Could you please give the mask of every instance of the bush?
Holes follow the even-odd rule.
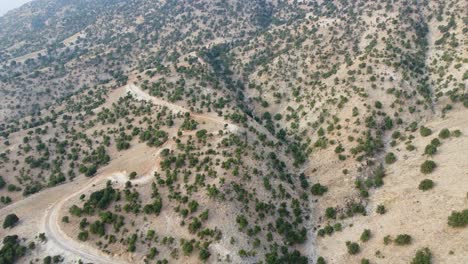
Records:
[[[335,219],[336,217],[336,210],[332,207],[328,207],[327,209],[326,207],[325,216],[329,219]]]
[[[326,264],[326,262],[324,258],[320,256],[317,258],[317,264]]]
[[[6,216],[3,223],[3,227],[4,229],[8,228],[12,228],[13,227],[18,223],[19,219],[16,214],[10,214]]]
[[[424,174],[428,174],[434,172],[432,171],[436,168],[436,164],[435,162],[430,160],[426,160],[421,166],[420,171]]]
[[[89,235],[88,231],[83,231],[78,234],[78,239],[81,241],[85,241],[87,240]]]
[[[343,228],[341,223],[336,223],[335,225],[334,223],[333,229],[338,232],[342,231],[342,227]]]
[[[428,248],[424,248],[422,249],[417,251],[415,256],[411,262],[411,264],[431,264],[432,262],[432,255],[429,249]]]
[[[353,242],[347,241],[346,244],[348,251],[349,254],[353,255],[358,254],[360,250],[360,245],[355,242]]]
[[[437,146],[430,144],[425,147],[425,155],[432,156],[437,152]]]
[[[453,211],[451,215],[448,218],[448,225],[452,227],[464,227],[468,225],[468,209],[466,209],[460,212],[454,211]]]
[[[439,138],[444,139],[446,139],[450,137],[450,132],[449,130],[445,128],[446,129],[442,129],[439,134],[439,136],[438,134]]]
[[[384,205],[378,205],[376,211],[378,214],[384,214],[386,213],[386,209]]]
[[[435,139],[432,139],[430,144],[437,147],[441,145],[441,143],[439,139],[437,138],[433,138]]]
[[[326,186],[319,184],[321,183],[317,183],[313,185],[312,184],[311,191],[312,195],[322,196],[324,193],[328,191],[328,188]]]
[[[208,259],[211,255],[211,254],[207,248],[202,248],[201,250],[200,248],[199,255],[199,259],[203,261]]]
[[[6,184],[6,183],[2,176],[0,176],[0,189],[4,188]]]
[[[363,258],[361,261],[361,264],[370,264],[370,261],[367,259]]]
[[[452,132],[452,135],[456,137],[460,137],[462,134],[460,130],[456,130]]]
[[[429,179],[425,179],[421,181],[418,188],[423,191],[429,190],[433,188],[434,184],[435,183],[431,180]]]
[[[384,240],[384,245],[389,245],[392,241],[392,239],[390,235],[388,235],[384,237],[383,242]]]
[[[19,263],[18,259],[26,254],[27,247],[20,245],[20,240],[18,236],[17,235],[13,235],[11,236],[5,236],[3,239],[3,245],[0,250],[0,263],[6,263],[4,264],[15,263]]]
[[[432,130],[426,127],[422,126],[420,128],[420,134],[422,137],[426,137],[432,134]]]
[[[188,242],[184,242],[182,248],[183,248],[183,252],[185,256],[189,256],[192,252],[193,251],[193,247],[192,243]]]
[[[394,153],[391,152],[389,153],[385,156],[385,161],[387,164],[391,164],[395,163],[397,159]]]
[[[362,242],[366,242],[370,239],[371,235],[371,231],[369,229],[365,229],[361,235],[360,239]]]
[[[394,240],[396,244],[402,246],[402,245],[406,245],[410,244],[412,239],[410,235],[406,234],[399,234]]]

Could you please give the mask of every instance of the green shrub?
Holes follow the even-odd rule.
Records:
[[[422,249],[417,251],[415,256],[411,262],[411,264],[431,264],[432,262],[432,255],[429,249],[428,248],[424,248]]]
[[[460,137],[462,134],[460,130],[456,130],[452,132],[452,135],[456,137]]]
[[[184,242],[182,246],[184,255],[187,256],[188,256],[192,253],[193,249],[193,244],[189,242]]]
[[[371,231],[369,229],[365,229],[362,234],[361,233],[360,239],[362,242],[366,242],[370,239],[371,235]]]
[[[389,153],[385,156],[385,161],[387,164],[391,164],[395,163],[397,159],[394,153],[391,152]]]
[[[363,264],[370,264],[370,261],[367,259],[363,258],[360,263]]]
[[[336,210],[332,207],[328,207],[327,209],[326,207],[325,216],[329,219],[335,219],[336,217]]]
[[[410,144],[409,144],[406,146],[406,150],[411,151],[415,150],[416,148],[414,145]]]
[[[78,239],[81,241],[85,241],[87,240],[89,235],[88,231],[83,231],[78,234]]]
[[[3,239],[3,245],[0,250],[0,263],[10,264],[11,263],[24,263],[27,261],[19,261],[19,257],[20,258],[26,254],[27,248],[19,243],[21,241],[17,235],[12,235],[10,236],[5,236]]]
[[[434,185],[434,182],[432,180],[428,179],[425,179],[421,181],[418,188],[423,191],[426,191],[432,189]]]
[[[401,246],[402,245],[406,245],[410,244],[412,239],[410,235],[406,234],[400,234],[394,239],[396,240],[394,240],[396,244]]]
[[[6,183],[2,176],[0,176],[0,190],[6,186]]]
[[[441,145],[441,143],[439,139],[437,138],[433,138],[435,139],[432,139],[430,144],[437,147]]]
[[[425,149],[424,154],[429,156],[433,156],[437,151],[437,146],[435,146],[431,144],[430,144],[425,147]]]
[[[439,138],[444,139],[446,139],[450,137],[450,132],[449,130],[445,128],[446,129],[442,129],[439,134],[439,136],[438,134]]]
[[[207,248],[205,247],[204,247],[200,249],[199,254],[199,259],[203,261],[208,259],[211,255],[211,254]]]
[[[18,223],[19,219],[16,214],[10,214],[6,216],[3,223],[3,227],[4,229],[8,228],[12,228],[13,227]]]
[[[347,249],[349,254],[354,255],[359,253],[360,252],[360,248],[359,244],[355,243],[357,242],[352,242],[348,241],[346,243]]]
[[[386,209],[384,205],[378,205],[376,211],[378,214],[384,214],[386,213]]]
[[[320,256],[317,258],[317,264],[326,264],[326,262],[324,258]]]
[[[383,242],[384,240],[384,245],[389,245],[392,241],[392,239],[390,235],[388,235],[384,237]]]
[[[466,209],[464,210],[459,212],[455,211],[454,210],[448,218],[448,225],[452,227],[464,227],[468,225],[468,209]]]
[[[341,223],[336,223],[335,225],[334,223],[333,229],[337,232],[338,232],[342,231],[342,227],[343,228]]]
[[[424,174],[428,174],[433,172],[433,171],[436,167],[437,166],[435,162],[430,160],[426,160],[421,166],[420,171]]]
[[[326,186],[319,184],[321,183],[317,183],[313,185],[312,184],[311,191],[312,195],[322,196],[324,193],[328,191],[328,188]]]
[[[426,137],[432,134],[432,130],[426,127],[422,126],[420,128],[420,134],[422,137]]]

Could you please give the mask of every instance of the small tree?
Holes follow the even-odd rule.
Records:
[[[326,208],[325,214],[328,219],[335,219],[336,217],[336,211],[333,207],[330,207]]]
[[[454,210],[448,218],[448,225],[452,227],[464,227],[468,225],[468,209],[466,209],[464,210],[459,212],[455,211]]]
[[[326,264],[326,262],[324,258],[320,256],[317,258],[317,264]]]
[[[349,254],[353,255],[358,254],[360,250],[360,245],[355,242],[353,242],[347,241],[346,244],[348,251]]]
[[[432,172],[436,167],[437,166],[435,162],[430,160],[426,160],[421,166],[420,171],[424,174],[428,174]]]
[[[432,262],[432,255],[429,249],[428,248],[424,248],[422,249],[417,251],[415,256],[412,261],[411,264],[431,264]]]
[[[423,191],[426,191],[432,189],[434,185],[434,182],[432,180],[428,179],[425,179],[421,181],[418,188]]]
[[[444,139],[446,139],[450,137],[450,132],[449,130],[445,128],[446,129],[442,129],[439,134],[439,136],[438,134],[439,138]]]
[[[380,214],[384,214],[386,213],[386,209],[384,205],[378,205],[376,211],[376,212]]]
[[[322,196],[324,193],[328,191],[328,189],[327,187],[320,184],[321,183],[317,183],[313,185],[312,184],[311,191],[312,195]]]
[[[18,223],[19,219],[16,214],[10,214],[6,216],[3,223],[3,227],[4,229],[8,228],[12,228],[13,227]]]
[[[361,258],[361,264],[368,264],[371,262],[367,259],[363,258],[362,260]]]
[[[369,229],[365,229],[361,235],[360,239],[362,242],[366,242],[370,239],[371,235],[371,231]]]
[[[387,164],[391,164],[395,163],[397,159],[394,153],[391,152],[389,153],[385,156],[385,161]]]
[[[425,149],[425,155],[432,156],[437,152],[437,147],[434,145],[430,144],[426,146]]]
[[[406,245],[410,244],[412,239],[410,235],[406,234],[400,234],[395,238],[394,242],[398,245]]]
[[[422,126],[420,128],[420,134],[422,137],[426,137],[432,134],[432,130],[426,127]]]
[[[199,254],[199,259],[203,261],[207,260],[211,255],[211,254],[207,248],[204,247],[200,249]]]

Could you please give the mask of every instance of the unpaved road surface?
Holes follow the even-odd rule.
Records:
[[[68,264],[72,261],[80,259],[86,263],[120,264],[121,263],[132,263],[132,261],[126,261],[119,258],[108,255],[93,247],[85,243],[81,243],[68,235],[61,228],[61,212],[64,206],[67,202],[103,182],[110,180],[115,184],[123,184],[129,180],[125,172],[118,171],[113,173],[102,173],[92,178],[81,177],[72,182],[47,189],[1,209],[0,214],[2,216],[13,213],[18,215],[22,223],[13,229],[9,230],[0,230],[0,237],[13,234],[18,234],[22,237],[33,237],[41,232],[45,233],[47,240],[46,249],[48,254],[56,253],[66,257]],[[151,96],[135,85],[128,85],[124,88],[138,99],[150,101],[156,105],[167,107],[174,112],[191,112],[181,106]],[[211,122],[225,126],[231,132],[237,131],[237,125],[230,123],[222,117],[200,114],[190,113],[195,120]],[[147,184],[153,180],[153,172],[137,179],[131,181],[135,184]],[[159,149],[170,147],[170,142],[168,142]]]

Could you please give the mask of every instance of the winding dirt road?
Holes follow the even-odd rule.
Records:
[[[80,243],[67,235],[60,227],[60,212],[65,203],[74,197],[78,196],[80,194],[85,192],[99,182],[109,179],[113,179],[117,176],[127,177],[121,173],[117,173],[107,177],[100,176],[94,179],[81,189],[54,204],[46,210],[43,223],[44,232],[49,241],[53,243],[62,250],[81,258],[85,262],[109,264],[120,263],[126,263],[113,258],[92,247],[82,243]]]
[[[110,179],[115,184],[123,184],[128,181],[127,173],[118,171],[110,174],[101,174],[91,179],[84,177],[79,178],[72,182],[44,190],[37,194],[0,209],[0,215],[6,215],[10,213],[18,213],[22,222],[27,224],[16,227],[14,231],[0,231],[0,236],[7,235],[11,233],[36,234],[40,232],[44,232],[47,239],[47,248],[51,249],[71,258],[80,259],[86,263],[120,264],[127,263],[134,263],[131,260],[127,261],[123,260],[119,257],[114,257],[103,252],[85,243],[81,243],[67,235],[61,228],[61,211],[65,204],[73,198],[86,192],[91,188]],[[166,106],[174,112],[191,112],[181,106],[151,96],[133,84],[125,86],[126,91],[131,93],[136,99],[150,101],[156,105]],[[232,132],[238,129],[237,125],[228,122],[221,117],[190,113],[195,120],[212,122],[223,125],[227,129]],[[146,184],[152,181],[154,170],[152,172],[142,177],[130,181],[134,184]],[[167,141],[160,149],[170,147],[171,142]]]
[[[142,100],[151,101],[153,104],[167,107],[175,113],[180,112],[189,112],[194,119],[200,120],[204,120],[210,122],[226,125],[228,130],[232,132],[236,131],[238,128],[238,126],[229,122],[222,117],[216,116],[210,116],[206,114],[200,114],[194,113],[187,109],[179,105],[171,103],[156,97],[150,95],[144,91],[139,87],[133,84],[128,84],[126,87],[127,91],[137,99]]]

